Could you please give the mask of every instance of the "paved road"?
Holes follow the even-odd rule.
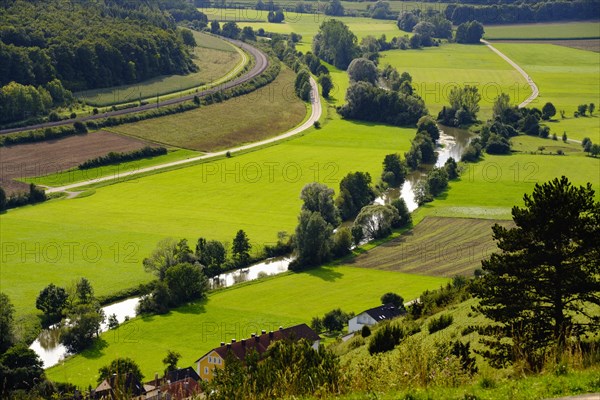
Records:
[[[161,107],[175,104],[191,100],[196,96],[203,97],[222,90],[228,89],[246,82],[262,73],[268,66],[268,60],[266,55],[258,49],[246,43],[234,39],[222,38],[241,48],[251,54],[255,58],[255,63],[252,69],[245,74],[235,79],[212,88],[180,97],[162,101],[157,104],[152,103],[141,106],[94,115],[78,118],[45,123],[16,128],[0,130],[0,134],[5,134],[23,131],[71,124],[77,121],[83,122],[97,119],[117,116],[144,111]]]
[[[316,82],[312,77],[310,82],[312,87],[311,98],[311,113],[308,119],[296,128],[277,136],[257,142],[212,153],[208,153],[195,157],[144,168],[137,170],[122,173],[118,176],[111,175],[58,187],[53,187],[46,189],[46,193],[51,193],[68,191],[92,184],[114,180],[121,180],[141,174],[154,171],[158,171],[162,169],[183,165],[224,155],[228,152],[233,155],[237,152],[254,148],[282,140],[298,134],[313,126],[314,122],[320,118],[322,112],[321,107],[321,103]]]
[[[532,90],[532,94],[528,98],[518,105],[519,109],[525,107],[538,97],[539,93],[538,87],[529,75],[517,64],[504,54],[490,44],[488,41],[481,39],[481,42],[488,46],[491,50],[497,54],[506,61],[518,71],[526,80]]]

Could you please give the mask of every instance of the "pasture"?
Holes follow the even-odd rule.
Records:
[[[458,275],[471,276],[474,270],[481,267],[481,260],[488,257],[496,248],[492,235],[491,227],[497,222],[507,227],[511,222],[482,219],[426,217],[417,225],[394,239],[351,259],[346,265],[358,267],[445,277],[449,278]]]
[[[119,133],[173,146],[207,152],[229,148],[246,143],[259,141],[287,131],[301,123],[307,114],[306,105],[294,94],[294,72],[283,66],[280,74],[273,82],[251,93],[180,114],[176,114],[155,119],[117,126],[113,130]]]
[[[293,232],[300,206],[299,192],[306,183],[319,180],[337,191],[340,179],[351,171],[368,171],[375,181],[380,178],[383,155],[396,151],[403,153],[408,150],[415,130],[372,124],[343,121],[334,116],[319,130],[312,130],[303,136],[250,153],[119,183],[99,188],[91,196],[57,201],[11,210],[0,216],[0,233],[2,237],[3,289],[11,298],[19,314],[34,312],[34,300],[40,290],[50,282],[60,285],[68,284],[77,277],[84,276],[90,279],[98,295],[104,295],[148,281],[150,276],[144,273],[141,263],[160,239],[166,237],[187,238],[193,246],[199,236],[230,242],[239,228],[247,232],[256,252],[266,243],[275,243],[278,231]]]
[[[469,84],[477,86],[482,97],[478,118],[485,120],[492,116],[492,105],[497,96],[502,92],[509,93],[513,104],[518,104],[530,95],[531,91],[524,78],[505,61],[483,45],[444,44],[439,47],[424,48],[419,50],[394,50],[381,53],[380,66],[390,64],[401,72],[405,71],[411,74],[413,78],[413,86],[424,100],[431,114],[436,116],[443,106],[448,105],[448,96],[453,87]]]
[[[484,26],[485,33],[483,38],[491,40],[512,39],[510,40],[543,39],[547,40],[554,39],[593,39],[600,38],[600,24],[597,20],[596,22],[564,22],[542,23],[503,25],[490,25]]]
[[[219,38],[203,33],[192,31],[198,45],[192,49],[193,60],[200,70],[192,74],[163,76],[156,77],[143,82],[115,87],[97,89],[75,93],[77,98],[91,105],[102,106],[138,101],[142,99],[154,98],[158,95],[164,95],[202,86],[217,80],[226,75],[240,63],[242,59],[235,47]]]
[[[84,387],[95,382],[98,369],[118,357],[131,357],[139,364],[145,377],[151,379],[155,372],[161,373],[164,367],[161,361],[168,350],[178,351],[182,356],[179,366],[187,366],[223,341],[249,337],[251,333],[301,323],[309,324],[312,317],[319,316],[335,308],[357,313],[380,304],[380,295],[391,291],[399,293],[407,300],[415,298],[426,289],[436,289],[448,280],[443,278],[415,275],[348,267],[323,267],[296,274],[290,273],[243,284],[209,294],[208,299],[173,310],[167,315],[133,319],[116,330],[102,334],[102,343],[46,371],[49,378],[56,381],[68,381]]]
[[[589,136],[595,144],[600,142],[600,112],[596,111],[593,116],[575,118],[574,114],[579,104],[595,103],[597,109],[600,105],[600,76],[598,72],[600,65],[600,58],[598,53],[548,44],[526,43],[496,43],[496,47],[518,64],[531,76],[538,86],[541,95],[530,105],[541,109],[546,102],[552,102],[557,110],[557,114],[552,122],[546,123],[551,129],[551,133],[556,133],[559,139],[565,131],[570,139],[580,140]],[[560,110],[565,110],[565,119],[561,119]]]

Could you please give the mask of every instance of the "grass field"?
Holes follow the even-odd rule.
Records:
[[[352,259],[349,265],[366,268],[370,268],[445,277],[452,277],[458,275],[471,276],[474,270],[481,267],[481,260],[488,257],[496,247],[492,237],[491,227],[497,222],[507,227],[510,222],[483,219],[449,218],[427,217],[412,229],[395,239],[390,241]]]
[[[523,206],[522,198],[524,193],[531,193],[535,183],[542,183],[563,175],[567,176],[574,184],[581,185],[591,182],[596,192],[596,197],[600,199],[600,159],[575,155],[560,156],[548,154],[538,155],[517,153],[507,156],[486,155],[483,161],[476,164],[468,164],[460,179],[450,184],[450,190],[434,201],[418,209],[415,216],[417,221],[425,215],[429,215],[474,218],[505,219],[511,218],[510,212],[513,205]],[[547,139],[537,139],[540,144],[536,146],[532,143],[527,144],[536,150],[539,145],[557,143]],[[520,140],[520,136],[511,140]]]
[[[265,31],[277,33],[290,33],[294,32],[302,35],[302,40],[297,47],[300,51],[306,52],[310,50],[313,36],[317,33],[321,24],[325,21],[331,19],[335,19],[343,21],[357,37],[359,41],[364,37],[370,35],[378,37],[384,34],[387,36],[388,40],[395,36],[402,36],[407,33],[399,30],[394,20],[377,20],[369,18],[355,17],[331,17],[321,14],[303,14],[287,13],[286,20],[282,23],[267,23],[267,12],[263,11],[247,10],[221,9],[210,9],[205,11],[210,21],[216,19],[220,21],[234,20],[237,21],[239,26],[251,26],[256,30],[262,27]]]
[[[523,24],[507,25],[492,25],[484,26],[485,33],[483,38],[487,39],[581,39],[600,38],[600,22],[568,22],[546,23]]]
[[[530,105],[541,109],[546,102],[552,102],[557,110],[556,121],[547,124],[556,135],[560,138],[565,130],[569,138],[580,140],[584,137],[590,137],[594,143],[600,143],[600,120],[598,111],[591,117],[574,118],[573,114],[579,104],[595,103],[597,109],[600,104],[600,57],[597,53],[548,44],[518,43],[499,43],[494,45],[501,51],[516,62],[531,76],[538,86],[541,95]],[[565,110],[567,119],[561,119],[558,110]]]
[[[159,76],[140,83],[109,88],[97,89],[75,93],[76,98],[96,106],[104,106],[114,104],[125,103],[149,98],[157,95],[161,95],[201,86],[218,79],[224,76],[238,65],[241,59],[240,55],[233,46],[221,39],[200,32],[192,31],[198,45],[192,51],[195,64],[199,67],[199,71],[191,74],[181,75]]]
[[[150,275],[143,273],[141,262],[160,239],[168,236],[188,238],[192,244],[200,236],[231,242],[237,229],[245,229],[257,251],[265,243],[275,242],[278,230],[293,231],[300,206],[299,193],[304,184],[317,180],[325,183],[337,190],[340,179],[350,171],[369,171],[376,181],[381,173],[381,163],[384,155],[394,151],[407,152],[415,130],[339,120],[335,115],[334,120],[302,137],[247,154],[99,188],[93,195],[83,198],[55,201],[8,211],[0,217],[0,231],[3,249],[2,290],[9,294],[19,313],[32,312],[36,295],[49,282],[64,286],[79,276],[88,276],[100,296],[150,280]],[[69,251],[70,243],[75,243],[73,252]]]
[[[249,94],[180,114],[123,125],[113,128],[115,132],[183,148],[198,150],[207,152],[229,148],[249,142],[255,142],[284,132],[300,124],[307,114],[306,105],[294,94],[294,72],[287,68],[282,68],[281,73],[272,83]]]
[[[518,104],[530,95],[531,91],[524,78],[506,62],[486,47],[482,45],[443,44],[439,47],[426,48],[419,50],[394,50],[382,53],[380,65],[390,64],[400,71],[408,71],[413,76],[413,85],[424,100],[430,112],[435,116],[443,106],[448,104],[448,94],[452,88],[466,84],[476,85],[482,95],[481,110],[477,117],[484,120],[491,117],[491,107],[496,97],[502,92],[509,93],[513,104]]]
[[[48,378],[57,381],[68,381],[85,387],[94,382],[98,369],[115,358],[125,356],[133,358],[141,367],[142,371],[147,378],[152,378],[155,372],[161,373],[163,368],[161,361],[168,349],[182,353],[181,367],[190,365],[207,351],[232,338],[242,339],[262,329],[271,330],[304,322],[309,324],[311,318],[339,307],[346,311],[359,312],[377,305],[382,294],[391,291],[400,292],[405,299],[413,299],[426,289],[434,289],[445,283],[447,279],[349,267],[322,267],[303,273],[282,275],[244,284],[210,294],[207,300],[177,309],[167,315],[135,319],[121,326],[118,330],[102,334],[103,344],[69,359],[63,364],[47,370]]]

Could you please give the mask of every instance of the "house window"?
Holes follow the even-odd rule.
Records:
[[[204,370],[204,374],[207,375],[208,375],[208,367],[205,367]]]
[[[212,360],[212,358],[210,355],[208,358],[208,362],[210,363],[214,362]]]

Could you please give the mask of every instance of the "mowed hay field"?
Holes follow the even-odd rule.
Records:
[[[350,171],[368,171],[376,182],[381,172],[384,155],[396,151],[403,153],[409,149],[414,129],[344,121],[335,116],[319,130],[311,130],[303,136],[247,154],[136,179],[96,189],[92,196],[57,201],[11,210],[0,216],[0,232],[4,246],[11,246],[3,254],[2,287],[14,303],[18,313],[34,312],[34,300],[40,290],[48,284],[67,285],[76,277],[85,276],[90,279],[98,295],[104,295],[148,281],[152,276],[143,271],[142,260],[148,256],[159,240],[165,237],[187,238],[192,246],[200,236],[230,242],[239,228],[246,231],[256,251],[266,244],[275,242],[279,231],[293,232],[300,207],[299,193],[306,182],[321,181],[338,191],[340,180]],[[74,251],[68,251],[73,241]]]
[[[279,76],[271,83],[251,93],[187,112],[115,127],[111,129],[116,132],[178,147],[203,151],[211,151],[229,148],[245,143],[257,141],[280,134],[291,129],[302,122],[307,112],[306,105],[294,93],[295,73],[283,65]]]
[[[594,22],[567,22],[545,23],[502,25],[488,25],[484,26],[485,33],[484,36],[485,39],[565,39],[579,39],[583,38],[587,39],[600,38],[600,21]]]
[[[131,102],[154,97],[161,95],[201,86],[217,80],[226,75],[238,65],[242,59],[235,47],[222,39],[203,33],[192,31],[198,45],[192,49],[193,60],[199,68],[198,72],[182,75],[159,76],[140,83],[109,88],[97,89],[75,93],[77,98],[92,105],[99,106]]]
[[[322,267],[306,272],[273,277],[236,286],[210,294],[206,300],[176,309],[166,315],[134,319],[102,335],[102,343],[46,371],[48,377],[54,381],[69,382],[85,387],[96,380],[98,369],[118,357],[129,357],[136,361],[147,379],[151,379],[156,371],[161,373],[164,367],[161,361],[168,350],[178,351],[182,356],[178,366],[183,367],[188,366],[222,341],[249,337],[251,333],[263,330],[276,330],[280,326],[289,326],[300,323],[310,323],[311,318],[337,308],[357,313],[380,304],[380,295],[391,291],[401,293],[406,300],[417,298],[425,289],[435,289],[446,283],[448,279],[347,267]]]
[[[458,275],[471,276],[474,270],[481,267],[481,260],[486,258],[498,248],[492,238],[492,227],[496,222],[506,227],[511,226],[512,222],[483,219],[453,218],[426,217],[413,228],[400,236],[352,259],[348,265],[365,268],[370,268],[444,277],[452,277]]]
[[[433,47],[416,50],[394,50],[381,53],[380,66],[390,64],[400,72],[407,71],[413,78],[413,85],[418,93],[424,100],[430,112],[436,116],[443,106],[448,105],[448,95],[454,87],[468,84],[477,86],[482,96],[478,118],[484,120],[492,116],[492,105],[497,96],[502,92],[509,93],[513,104],[517,105],[531,94],[531,90],[522,76],[509,64],[485,46],[480,45],[444,44],[439,47]]]
[[[51,174],[77,166],[81,163],[95,157],[103,156],[110,152],[126,152],[135,150],[152,144],[142,140],[102,131],[72,136],[44,142],[19,144],[12,146],[0,147],[0,157],[2,161],[0,171],[0,184],[4,189],[14,187],[10,184],[12,180]]]
[[[547,124],[551,129],[551,133],[556,133],[560,138],[565,130],[569,138],[579,140],[585,137],[590,137],[594,143],[600,143],[600,111],[596,111],[594,115],[580,118],[574,118],[574,112],[579,104],[595,103],[597,110],[600,106],[600,75],[598,71],[600,67],[600,57],[598,53],[548,44],[526,43],[493,43],[497,48],[522,67],[532,78],[538,86],[541,95],[530,105],[541,109],[546,102],[552,102],[558,111],[554,121]],[[565,110],[567,119],[562,119],[558,110]]]

